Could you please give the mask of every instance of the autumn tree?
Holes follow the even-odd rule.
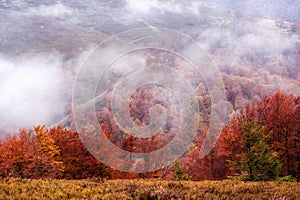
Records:
[[[0,176],[5,177],[37,178],[59,178],[78,179],[96,177],[108,177],[107,168],[102,163],[92,156],[84,146],[79,138],[78,133],[69,131],[66,129],[58,127],[47,129],[43,126],[38,126],[31,130],[22,129],[19,133],[14,135],[9,139],[0,143]]]
[[[59,146],[55,144],[55,142],[54,138],[50,135],[48,130],[43,126],[37,126],[33,128],[35,133],[36,138],[33,142],[32,148],[31,152],[26,151],[28,152],[26,153],[33,153],[33,155],[27,160],[31,162],[26,170],[30,170],[34,177],[54,177],[54,178],[62,176],[62,174],[64,170],[64,165],[61,159],[61,152]]]
[[[37,126],[34,131],[22,129],[18,134],[14,134],[11,139],[8,140],[1,143],[0,148],[0,175],[4,177],[9,177],[9,176],[25,178],[42,178],[46,177],[57,178],[61,176],[64,169],[64,166],[60,159],[60,151],[57,145],[56,146],[53,139],[49,134],[47,129],[43,126]]]
[[[264,132],[266,135],[271,132],[272,133],[267,143],[270,147],[272,152],[277,152],[282,166],[280,173],[281,176],[291,175],[299,180],[300,171],[300,152],[299,139],[300,126],[299,114],[300,108],[300,98],[293,95],[282,94],[281,92],[278,92],[272,96],[268,97],[263,100],[250,102],[244,109],[236,113],[231,119],[229,124],[224,126],[216,144],[215,145],[207,156],[203,158],[199,158],[199,151],[203,141],[202,138],[206,137],[205,132],[200,138],[195,141],[195,148],[183,158],[183,165],[187,167],[189,175],[193,180],[214,179],[223,179],[228,176],[239,175],[235,169],[236,168],[226,161],[229,160],[235,160],[237,159],[236,155],[240,155],[244,152],[243,145],[243,139],[245,132],[243,128],[243,124],[253,119],[256,121],[258,126],[264,126]]]
[[[64,171],[64,178],[71,179],[79,179],[95,177],[109,177],[109,174],[107,172],[107,168],[98,160],[90,154],[81,141],[77,132],[73,132],[61,127],[54,127],[49,130],[49,133],[54,140],[55,143],[59,148],[61,152],[61,160],[65,166]]]
[[[28,164],[26,150],[30,148],[31,142],[30,143],[31,132],[26,130],[21,130],[20,132],[20,136],[14,135],[8,140],[7,141],[3,141],[0,146],[0,175],[3,177],[17,176],[20,177],[26,177],[25,170]]]
[[[208,154],[204,157],[200,157],[200,150],[203,144],[204,138],[208,137],[207,136],[207,129],[203,135],[199,136],[195,139],[194,144],[191,145],[190,150],[185,156],[180,159],[183,166],[186,170],[189,177],[193,180],[216,180],[225,179],[229,175],[231,175],[227,161],[230,156],[232,152],[232,146],[227,144],[227,137],[233,136],[225,134],[227,129],[225,131],[224,128],[217,142]]]

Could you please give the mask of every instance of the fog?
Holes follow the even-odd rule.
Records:
[[[15,60],[10,59],[0,56],[0,91],[1,95],[0,102],[0,125],[1,129],[14,130],[21,128],[30,128],[35,125],[48,124],[52,122],[58,117],[63,117],[65,101],[63,94],[64,93],[62,72],[61,70],[62,64],[61,60],[56,57],[43,56],[35,57],[24,55]]]
[[[45,17],[50,17],[61,18],[73,16],[75,11],[71,8],[66,6],[60,2],[59,1],[55,3],[55,4],[47,6],[48,5],[41,5],[37,7],[32,7],[26,10],[25,13],[33,15],[31,14],[39,15]]]
[[[154,9],[158,9],[161,11],[165,11],[179,13],[185,12],[188,13],[199,14],[199,6],[204,4],[215,7],[232,11],[238,13],[238,12],[247,14],[256,17],[272,19],[293,20],[299,19],[300,15],[300,0],[276,0],[272,1],[254,0],[241,0],[237,1],[233,0],[192,0],[188,1],[182,0],[154,0],[146,1],[130,0],[126,0],[127,5],[133,13],[140,13],[149,14]]]
[[[285,50],[294,48],[296,40],[293,38],[289,38],[285,36],[279,32],[278,27],[276,27],[275,22],[270,20],[265,22],[270,26],[268,27],[264,27],[265,23],[258,21],[241,23],[243,22],[240,19],[234,30],[232,26],[226,27],[219,27],[209,28],[200,33],[198,42],[207,50],[211,50],[211,48],[216,46],[220,42],[226,47],[230,47],[231,51],[227,53],[232,55],[236,54],[240,54],[237,56],[243,56],[247,51],[252,50],[258,53],[266,55],[277,56],[284,52]],[[238,30],[237,31],[238,27],[243,27],[244,31]]]
[[[231,0],[152,0],[144,1],[138,0],[84,1],[78,0],[42,1],[24,1],[4,1],[0,1],[0,16],[5,15],[0,20],[0,72],[0,129],[16,129],[41,124],[50,125],[65,116],[67,100],[65,96],[71,94],[66,92],[65,68],[63,58],[73,56],[75,72],[92,47],[100,41],[96,35],[102,33],[113,35],[131,29],[143,27],[157,27],[174,29],[189,35],[197,42],[212,56],[216,46],[224,50],[219,58],[213,57],[214,61],[221,70],[227,67],[237,66],[242,68],[247,67],[247,63],[241,63],[243,59],[250,62],[248,58],[243,57],[251,51],[260,56],[264,56],[269,63],[281,61],[279,67],[292,66],[297,66],[295,57],[291,56],[285,60],[280,58],[287,51],[295,51],[295,46],[300,36],[287,33],[290,29],[291,23],[284,23],[282,27],[275,23],[285,20],[297,20],[300,16],[300,1],[280,0],[272,1],[250,0],[235,1]],[[300,86],[293,82],[294,86],[290,86],[284,79],[279,79],[281,71],[272,68],[267,69],[261,64],[261,74],[269,76],[267,85],[271,83],[288,92]],[[19,53],[18,46],[22,46],[22,54],[12,55],[7,49]],[[28,54],[24,53],[24,49],[35,53]],[[33,52],[42,49],[46,52]],[[52,55],[53,51],[61,53]],[[27,19],[22,21],[22,17]],[[37,24],[35,19],[39,19]],[[12,29],[17,26],[17,30]]]
[[[183,5],[169,1],[161,1],[157,0],[147,1],[127,0],[126,1],[126,7],[130,13],[140,14],[145,15],[153,14],[154,9],[155,11],[159,10],[162,14],[162,12],[168,12],[181,13],[188,7],[183,7]]]
[[[230,9],[236,12],[240,12],[250,14],[253,16],[257,17],[273,19],[292,20],[299,19],[300,15],[300,0],[274,0],[270,1],[256,0],[238,0],[240,1],[232,0],[201,0],[199,1],[204,2],[210,5],[213,5],[225,8]]]

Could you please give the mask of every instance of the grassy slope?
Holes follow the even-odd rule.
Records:
[[[246,199],[300,199],[300,183],[266,182],[244,182],[228,180],[222,181],[211,181],[193,182],[191,181],[183,182],[148,180],[111,180],[107,181],[79,180],[37,180],[15,179],[6,179],[0,181],[0,199],[101,199],[159,199]]]

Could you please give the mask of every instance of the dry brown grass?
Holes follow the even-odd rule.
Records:
[[[105,181],[87,180],[39,180],[17,179],[4,179],[0,181],[0,198],[3,199],[285,199],[300,199],[300,183],[274,182],[244,182],[235,180],[213,181],[203,181],[199,182],[187,181],[182,182],[170,181],[160,181],[151,179],[147,180],[109,180]]]

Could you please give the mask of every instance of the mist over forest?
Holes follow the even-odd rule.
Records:
[[[274,158],[275,165],[278,157],[276,176],[290,176],[300,180],[299,104],[300,88],[300,0],[276,0],[272,1],[254,0],[146,0],[0,0],[0,156],[0,177],[38,178],[42,177],[76,179],[95,177],[122,178],[163,178],[170,180],[175,172],[173,161],[179,159],[191,180],[222,179],[244,172],[232,172],[227,160],[235,161],[245,150],[242,142],[247,131],[252,130],[260,136],[270,159]],[[97,146],[104,138],[110,141],[109,145]],[[16,167],[12,154],[21,160]],[[156,152],[166,147],[169,151],[160,154]],[[114,147],[121,149],[119,153],[113,154]],[[265,180],[261,176],[253,180]],[[8,148],[11,154],[4,154]],[[40,157],[32,161],[36,154]],[[16,145],[21,147],[14,152]],[[176,146],[172,140],[181,144]],[[98,138],[100,132],[104,137]],[[140,135],[136,138],[135,131]]]
[[[0,4],[1,25],[0,62],[1,80],[0,90],[3,95],[0,102],[1,129],[17,129],[21,127],[30,127],[36,124],[51,124],[69,113],[71,109],[67,105],[70,100],[72,83],[76,75],[76,71],[83,56],[98,43],[112,35],[131,29],[151,26],[172,29],[182,32],[190,36],[206,50],[224,75],[224,81],[245,79],[256,84],[263,85],[262,89],[268,87],[264,93],[268,94],[278,89],[299,95],[299,8],[300,2],[284,0],[270,1],[252,1],[248,0],[238,1],[164,1],[155,0],[142,2],[133,0],[111,1],[31,1],[27,0],[13,1],[2,0]],[[246,98],[244,94],[238,97],[245,101],[257,95],[262,98],[265,94],[252,94]],[[233,104],[235,97],[226,96]]]

